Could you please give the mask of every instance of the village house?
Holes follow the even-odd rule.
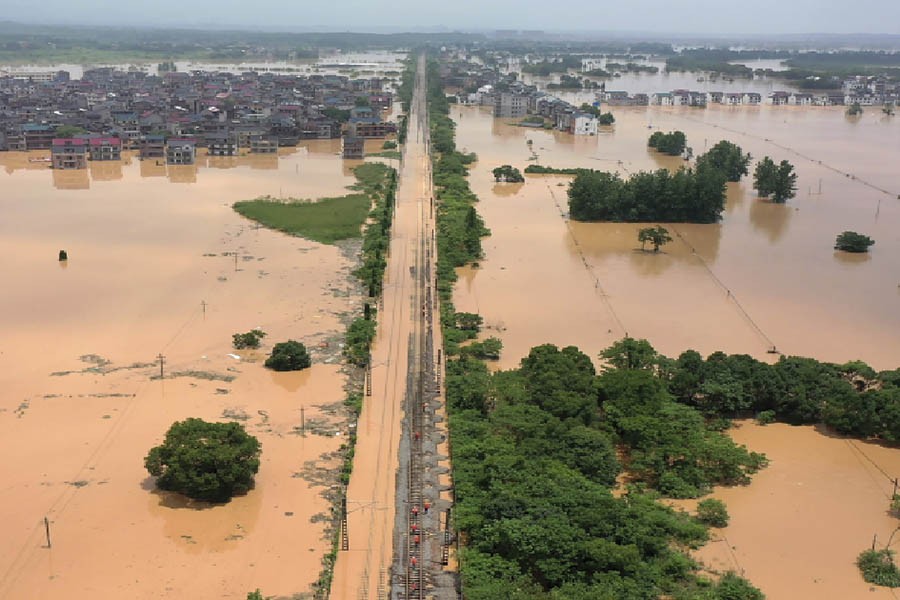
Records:
[[[140,140],[139,145],[140,159],[152,159],[165,157],[165,137],[161,135],[146,135]]]
[[[767,99],[767,103],[775,106],[788,105],[790,102],[791,95],[785,91],[774,91],[769,94]]]
[[[598,130],[598,118],[591,114],[582,112],[579,112],[574,115],[573,126],[571,132],[575,135],[596,135]]]
[[[207,146],[207,154],[210,156],[234,156],[238,154],[238,138],[237,134],[225,130],[223,131],[206,134],[205,139]]]
[[[502,118],[517,118],[524,117],[527,113],[527,99],[525,95],[508,92],[503,92],[496,95],[494,99],[494,116]]]
[[[344,136],[342,139],[342,155],[344,159],[363,159],[365,156],[365,141],[363,138],[348,136]]]
[[[275,136],[260,134],[249,136],[249,151],[253,154],[276,154],[278,151],[278,138]]]
[[[95,161],[116,161],[121,159],[122,145],[122,141],[116,137],[92,137],[88,139],[88,149],[90,160]]]
[[[168,140],[166,147],[166,163],[172,165],[191,165],[195,163],[196,157],[196,140],[191,138],[173,138]]]
[[[51,140],[51,167],[54,169],[66,170],[75,169],[85,169],[87,165],[87,155],[88,143],[86,139],[82,138],[56,138]]]

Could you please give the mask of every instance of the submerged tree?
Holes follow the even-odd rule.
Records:
[[[496,182],[505,181],[503,182],[517,183],[524,182],[524,178],[518,169],[509,165],[503,165],[493,169],[492,172]]]
[[[748,174],[748,168],[751,158],[750,153],[744,154],[741,148],[735,144],[726,140],[722,140],[716,144],[706,153],[698,157],[697,162],[698,167],[702,164],[707,164],[719,170],[724,173],[728,181],[735,182],[740,181],[741,177]]]
[[[845,231],[837,236],[834,248],[838,250],[855,253],[863,253],[868,252],[869,247],[875,244],[875,241],[870,237],[851,231]]]
[[[306,348],[302,343],[292,340],[286,342],[278,343],[274,347],[270,356],[265,362],[265,366],[277,371],[289,371],[300,370],[310,367],[311,361]]]
[[[653,245],[653,252],[658,252],[660,247],[673,240],[669,234],[668,230],[660,226],[640,229],[638,233],[638,241],[640,241],[642,245],[641,251],[645,249],[645,245],[649,242]]]
[[[233,348],[238,349],[252,348],[254,349],[259,348],[262,339],[267,334],[263,331],[258,329],[254,329],[248,332],[233,334]]]
[[[754,174],[754,186],[760,197],[772,197],[773,202],[782,203],[795,196],[797,175],[793,171],[793,165],[784,159],[777,166],[770,157],[766,156],[757,164]]]
[[[676,156],[681,155],[686,146],[686,135],[680,131],[676,131],[669,133],[657,132],[652,133],[648,141],[648,146],[669,155]]]
[[[213,502],[226,502],[236,494],[245,492],[252,488],[255,474],[259,471],[261,446],[256,438],[246,433],[242,425],[235,423],[210,423],[197,418],[190,418],[183,421],[174,423],[167,432],[162,445],[152,448],[145,458],[144,464],[150,475],[157,477],[156,485],[159,489],[178,492],[194,499]]]

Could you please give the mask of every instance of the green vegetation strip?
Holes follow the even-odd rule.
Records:
[[[438,205],[438,280],[447,365],[446,381],[456,502],[454,524],[461,540],[460,565],[464,596],[470,600],[595,599],[654,599],[664,596],[677,600],[761,600],[762,594],[741,578],[728,573],[715,583],[697,575],[698,566],[685,551],[707,541],[707,528],[696,519],[660,504],[655,489],[675,496],[697,496],[714,484],[746,482],[749,474],[766,463],[764,458],[735,445],[726,435],[707,427],[699,410],[675,402],[660,375],[658,355],[646,343],[628,339],[608,351],[609,371],[597,376],[591,359],[573,347],[562,349],[547,345],[534,348],[518,370],[490,374],[485,363],[459,343],[478,334],[481,316],[455,312],[450,299],[456,268],[481,258],[480,238],[487,233],[473,206],[477,200],[465,181],[467,156],[458,153],[436,62],[428,70],[435,188]],[[620,471],[619,452],[635,483],[622,498],[613,497],[611,490]]]

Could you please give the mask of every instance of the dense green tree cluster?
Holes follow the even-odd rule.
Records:
[[[727,481],[733,454],[750,455],[721,434],[707,430],[699,413],[670,399],[655,371],[656,354],[651,349],[648,364],[639,349],[615,354],[623,368],[612,368],[598,376],[589,357],[575,348],[546,345],[534,348],[516,370],[490,374],[482,362],[466,356],[447,362],[456,503],[456,525],[468,541],[461,558],[467,598],[479,599],[512,598],[654,599],[666,594],[674,598],[744,598],[724,595],[731,587],[743,584],[749,592],[758,593],[743,580],[712,584],[696,576],[697,566],[683,551],[707,541],[706,528],[697,521],[656,501],[657,496],[635,486],[617,499],[610,493],[620,469],[617,444],[632,476],[651,485],[662,479],[675,482],[682,472],[698,475],[704,488],[713,480]],[[672,491],[681,492],[685,484],[677,484]],[[692,417],[674,417],[673,412]]]
[[[255,475],[258,471],[261,446],[256,438],[247,434],[242,425],[234,422],[226,423],[210,423],[197,418],[191,418],[174,423],[167,432],[162,445],[152,448],[145,458],[145,467],[151,475],[157,478],[156,484],[159,489],[179,492],[193,499],[214,502],[225,502],[235,495],[245,492],[252,488]]]
[[[503,165],[493,169],[492,172],[496,182],[506,182],[515,183],[524,182],[524,177],[518,169],[509,165]]]
[[[851,231],[845,231],[837,236],[835,243],[834,249],[854,253],[863,253],[868,252],[869,247],[875,244],[874,240],[868,236]]]
[[[671,497],[696,497],[708,491],[715,484],[747,484],[750,475],[766,464],[764,457],[735,444],[729,437],[708,427],[703,415],[691,407],[677,403],[667,389],[665,383],[652,368],[612,369],[599,378],[601,404],[605,419],[627,451],[629,471],[633,479],[644,482]]]
[[[78,135],[86,134],[87,130],[81,127],[72,125],[64,125],[57,127],[55,133],[56,137],[61,138],[72,138]]]
[[[664,133],[660,131],[656,131],[648,138],[648,146],[657,150],[660,152],[674,156],[678,156],[682,154],[686,147],[686,135],[680,131],[676,131],[668,133]]]
[[[750,153],[744,154],[741,148],[735,144],[726,140],[722,140],[716,144],[708,151],[697,158],[697,165],[706,164],[722,171],[729,182],[736,182],[740,181],[741,177],[748,174],[748,168],[751,158]]]
[[[568,189],[570,216],[574,219],[583,221],[668,222],[687,222],[712,223],[719,220],[725,204],[726,181],[722,171],[700,164],[696,169],[680,169],[674,173],[661,169],[654,172],[638,172],[625,181],[617,173],[599,172],[579,172]]]
[[[322,114],[326,117],[334,120],[340,123],[348,123],[351,116],[351,110],[339,109],[335,107],[327,107],[322,110]]]
[[[823,423],[842,433],[864,438],[877,437],[891,441],[900,441],[900,369],[877,373],[863,362],[855,361],[840,365],[799,357],[781,357],[773,366],[746,355],[727,355],[721,352],[712,353],[705,361],[697,351],[687,350],[673,362],[667,360],[665,382],[678,402],[695,408],[708,417],[733,417],[766,413],[772,418],[795,424]]]
[[[757,165],[754,172],[754,186],[761,198],[772,196],[772,201],[776,203],[782,203],[795,196],[797,175],[793,171],[793,165],[784,159],[777,166],[770,157],[766,156]]]
[[[265,366],[276,371],[292,371],[305,369],[311,366],[311,360],[305,345],[294,340],[288,340],[288,341],[276,344],[274,346],[270,356],[265,360]]]
[[[552,174],[573,175],[577,175],[582,173],[593,172],[593,169],[577,168],[555,168],[532,164],[525,167],[525,173],[532,174]]]

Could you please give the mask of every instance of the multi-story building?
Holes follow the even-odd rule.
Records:
[[[165,137],[161,135],[146,135],[139,141],[140,159],[147,159],[162,158],[166,156],[166,146]]]
[[[494,95],[494,116],[502,118],[517,118],[524,117],[527,113],[528,100],[526,95],[507,92],[503,92]]]
[[[363,159],[365,155],[365,149],[364,151],[365,141],[363,138],[350,136],[344,136],[342,139],[342,156],[346,159]]]
[[[56,138],[51,141],[51,167],[55,169],[65,170],[78,169],[84,169],[87,165],[87,155],[88,143],[86,139],[82,138]]]
[[[93,137],[88,139],[88,149],[90,160],[95,161],[112,161],[121,159],[122,146],[122,142],[119,138],[113,137]]]
[[[166,147],[166,163],[172,165],[191,165],[195,163],[196,157],[196,140],[192,138],[173,138],[168,140]]]
[[[238,139],[237,135],[228,131],[221,131],[223,132],[210,133],[206,135],[207,151],[208,155],[213,156],[234,156],[238,154]]]

